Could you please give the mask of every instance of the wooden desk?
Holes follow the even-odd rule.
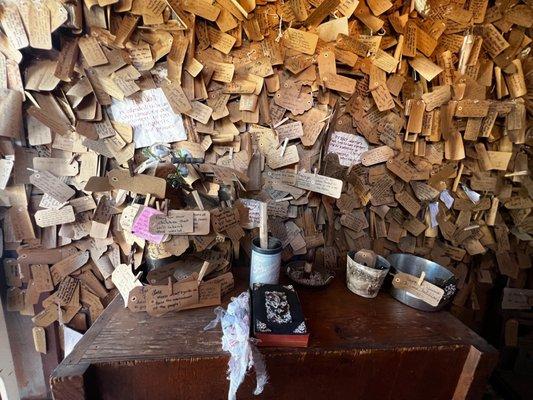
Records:
[[[371,300],[362,298],[348,291],[342,278],[337,277],[328,289],[318,291],[306,289],[298,289],[311,334],[310,347],[305,349],[261,348],[265,355],[270,381],[261,397],[252,395],[256,377],[247,377],[238,394],[238,399],[380,399],[444,399],[481,398],[486,382],[497,360],[497,352],[482,339],[447,312],[425,313],[405,306],[384,293]],[[98,399],[201,399],[218,400],[226,399],[228,383],[226,376],[228,355],[221,350],[219,330],[204,332],[203,328],[214,316],[212,308],[185,311],[156,318],[143,313],[132,313],[123,307],[122,298],[116,298],[81,340],[71,354],[60,364],[51,377],[52,392],[56,400]],[[247,286],[242,282],[234,293],[239,293]]]

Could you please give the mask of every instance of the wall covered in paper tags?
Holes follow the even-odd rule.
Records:
[[[531,137],[527,119],[532,111],[528,91],[532,63],[529,56],[532,8],[523,2],[489,4],[482,0],[450,2],[437,1],[339,0],[242,1],[224,0],[52,1],[5,2],[0,13],[0,111],[0,190],[5,248],[18,251],[18,258],[4,260],[8,310],[32,316],[37,326],[48,326],[58,321],[82,332],[96,319],[116,291],[112,273],[121,264],[121,286],[136,291],[135,311],[146,311],[146,298],[158,283],[176,284],[209,266],[205,277],[214,289],[196,290],[193,305],[216,303],[231,285],[231,259],[249,251],[251,237],[257,234],[257,202],[268,203],[270,233],[282,240],[284,261],[300,254],[319,266],[343,269],[347,250],[371,248],[378,253],[408,252],[435,260],[458,275],[460,290],[453,303],[462,316],[486,311],[478,295],[498,278],[506,287],[505,307],[531,308],[517,300],[529,288],[533,195],[528,159]],[[156,294],[165,305],[173,294],[170,286]]]

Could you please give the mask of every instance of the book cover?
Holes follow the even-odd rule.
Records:
[[[258,346],[308,347],[309,333],[304,318],[300,302],[293,285],[254,284],[251,297],[252,305],[252,330],[254,337],[260,340]]]

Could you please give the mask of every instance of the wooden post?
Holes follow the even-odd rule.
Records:
[[[261,201],[260,206],[260,229],[259,233],[260,239],[260,247],[264,249],[268,249],[268,221],[267,208],[267,204]]]

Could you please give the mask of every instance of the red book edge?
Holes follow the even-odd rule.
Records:
[[[261,340],[256,344],[260,347],[265,347],[269,346],[278,347],[308,347],[309,338],[309,334],[289,335],[277,334],[259,333],[255,334],[256,339]]]

